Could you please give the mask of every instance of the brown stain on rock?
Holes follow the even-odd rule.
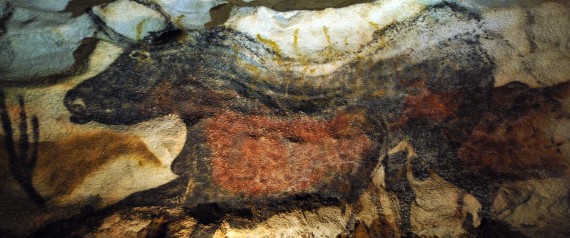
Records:
[[[211,161],[213,182],[225,190],[250,196],[267,195],[279,193],[310,192],[318,186],[336,179],[348,180],[349,175],[355,173],[366,154],[373,150],[373,142],[366,135],[362,125],[363,115],[344,114],[340,113],[330,120],[325,120],[303,116],[298,116],[287,119],[269,116],[257,116],[247,115],[231,112],[225,112],[217,116],[206,120],[204,128],[208,144],[212,152],[212,157]]]
[[[139,160],[140,167],[149,166],[160,166],[160,162],[156,157],[138,137],[110,131],[101,131],[71,136],[59,141],[40,142],[39,149],[39,155],[34,174],[34,184],[47,188],[43,194],[48,200],[50,196],[58,196],[67,195],[73,192],[84,180],[97,171],[104,165],[123,156],[130,156]]]
[[[461,97],[455,93],[437,92],[433,92],[427,89],[423,89],[417,94],[406,96],[404,103],[405,107],[398,121],[391,125],[391,127],[396,128],[406,125],[410,121],[415,119],[426,118],[441,123],[454,115],[461,105]]]
[[[377,219],[373,220],[369,227],[368,232],[371,238],[372,237],[380,237],[391,238],[402,237],[402,236],[398,227],[398,224],[396,224],[385,217],[381,216]]]
[[[487,176],[498,176],[521,179],[532,177],[543,177],[560,176],[568,168],[568,160],[563,156],[558,148],[561,142],[556,142],[552,136],[552,125],[556,125],[561,120],[568,117],[568,113],[563,111],[557,98],[570,96],[568,85],[560,85],[556,88],[532,89],[520,84],[512,84],[496,89],[491,101],[492,109],[481,116],[482,120],[474,129],[469,140],[462,144],[458,152],[459,160],[470,169]]]
[[[368,233],[368,231],[364,223],[359,223],[356,227],[354,232],[351,237],[352,238],[370,238],[370,236]]]
[[[392,238],[403,237],[398,230],[398,225],[390,222],[384,217],[380,216],[379,218],[373,220],[368,226],[361,222],[356,225],[353,232],[350,236],[339,236],[339,237],[362,238],[376,238],[374,237]]]
[[[173,87],[169,82],[165,81],[163,81],[157,85],[155,89],[151,91],[151,98],[152,98],[157,102],[157,106],[163,107],[166,108],[173,104],[171,94],[172,90],[173,91],[172,87]]]

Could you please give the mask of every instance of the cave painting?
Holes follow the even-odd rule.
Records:
[[[416,49],[394,57],[362,64],[363,59],[359,57],[333,73],[324,76],[299,75],[286,69],[293,59],[282,58],[275,46],[260,37],[256,39],[223,27],[191,33],[192,43],[168,42],[155,46],[127,49],[107,70],[68,91],[64,102],[72,114],[71,120],[78,123],[93,121],[106,124],[132,124],[170,113],[178,114],[189,128],[187,148],[174,162],[173,171],[193,184],[194,191],[187,195],[186,206],[217,203],[238,207],[269,199],[286,199],[287,195],[314,193],[320,196],[347,199],[357,196],[370,180],[371,173],[385,152],[384,144],[388,138],[409,139],[420,144],[416,150],[433,156],[419,159],[421,166],[412,166],[416,175],[424,178],[428,172],[434,172],[467,191],[474,191],[487,210],[495,192],[482,187],[500,180],[555,176],[565,170],[566,162],[556,150],[556,146],[540,133],[529,138],[525,137],[530,127],[527,122],[536,123],[532,113],[561,113],[559,108],[540,108],[541,98],[549,95],[511,84],[493,89],[492,61],[479,42],[484,32],[456,34],[434,46]],[[402,202],[409,203],[413,194],[406,184],[404,160],[388,158],[382,162],[386,165],[388,188],[397,191]],[[442,4],[427,10],[415,19],[416,24],[432,17],[435,11],[445,12],[460,21],[473,22],[481,21],[477,15],[460,10],[453,4]],[[362,48],[360,53],[373,59],[388,44],[397,44],[397,36],[389,40],[377,36],[370,44],[381,48]],[[513,151],[529,142],[544,158],[511,155],[503,150]],[[255,60],[277,57],[284,69],[276,70]],[[389,36],[410,23],[404,22],[381,32]],[[483,118],[492,118],[500,128],[488,128]],[[521,100],[537,100],[536,107],[519,105]],[[522,92],[520,98],[508,98],[513,87]],[[516,108],[511,110],[498,109],[496,100]],[[507,133],[508,137],[495,138],[496,133]],[[508,122],[500,122],[506,117],[513,118]],[[430,56],[418,61],[418,55]],[[304,64],[320,64],[308,61]]]
[[[491,208],[499,190],[498,184],[537,178],[554,178],[566,176],[569,165],[563,147],[567,140],[554,125],[569,117],[566,101],[570,96],[570,84],[561,83],[539,89],[515,81],[496,88],[493,72],[497,66],[481,41],[494,34],[481,29],[481,16],[455,4],[446,2],[426,8],[413,18],[376,31],[372,40],[351,54],[339,57],[328,49],[315,53],[324,56],[319,60],[284,56],[276,43],[259,35],[255,37],[224,26],[195,31],[166,33],[169,39],[129,46],[106,70],[67,91],[63,102],[70,114],[69,120],[76,124],[133,125],[167,115],[177,115],[187,127],[186,142],[169,169],[178,177],[166,184],[132,194],[110,210],[131,206],[161,206],[182,207],[201,224],[219,224],[224,215],[263,220],[276,213],[302,208],[312,209],[355,203],[368,193],[379,168],[383,169],[383,187],[393,194],[398,204],[398,226],[390,227],[387,220],[375,220],[394,236],[410,235],[416,225],[411,217],[419,191],[413,181],[442,180],[454,191],[459,189],[457,217],[465,219],[461,225],[473,229],[483,226],[490,230]],[[43,199],[33,187],[32,176],[38,153],[37,138],[30,146],[25,132],[20,139],[20,152],[14,151],[14,138],[7,132],[6,142],[14,176],[30,198],[43,207]],[[442,29],[452,29],[455,21],[473,27],[458,31],[427,46],[405,45],[395,53],[390,48],[415,37],[411,25],[427,24],[443,14],[447,17]],[[161,164],[135,137],[111,133],[103,136],[131,142],[114,147],[96,139],[99,135],[80,137],[81,142],[103,144],[111,149],[106,153],[118,153],[125,147],[143,156],[139,163]],[[37,168],[36,173],[53,179],[61,188],[41,194],[69,193],[82,182],[67,181],[54,171]],[[11,129],[5,105],[0,111],[5,132]],[[22,102],[20,129],[28,130]],[[310,72],[333,65],[334,70],[324,73]],[[38,165],[47,166],[52,160],[40,158]],[[89,162],[94,170],[106,161]],[[475,207],[481,210],[475,221],[471,212]],[[30,121],[34,129],[39,123],[35,117]],[[357,223],[354,228],[371,232]],[[73,137],[66,144],[77,143]],[[418,34],[430,35],[429,30]]]
[[[276,71],[256,61],[257,57],[280,58],[280,64],[288,65],[273,45],[232,30],[221,27],[194,33],[192,43],[170,42],[144,49],[128,49],[105,71],[68,91],[64,102],[72,114],[71,120],[81,124],[91,121],[107,124],[132,124],[170,113],[179,115],[189,128],[187,147],[196,148],[179,156],[173,165],[173,172],[196,181],[194,194],[189,195],[188,203],[251,203],[254,195],[272,199],[288,195],[311,193],[338,198],[354,197],[364,188],[383,151],[387,133],[384,128],[386,115],[403,109],[414,100],[404,94],[458,95],[474,98],[484,97],[491,89],[492,77],[489,73],[492,66],[483,49],[472,41],[477,41],[478,35],[456,36],[433,48],[416,49],[418,54],[430,54],[430,59],[417,63],[412,55],[401,55],[392,59],[361,65],[358,59],[348,64],[358,68],[346,68],[324,76],[298,75],[288,70]],[[437,97],[432,100],[424,100],[427,109],[408,116],[412,119],[433,116],[447,116],[433,108]],[[476,21],[475,17],[454,12],[452,7],[444,5],[437,7],[470,21]],[[462,102],[448,100],[437,105],[444,111],[447,107],[459,107]],[[257,68],[254,73],[243,68],[243,61]],[[364,54],[374,55],[377,49],[363,49]],[[441,61],[452,57],[463,61]],[[465,62],[469,62],[470,68],[461,67]]]

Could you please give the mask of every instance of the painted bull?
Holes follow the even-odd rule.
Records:
[[[493,64],[479,42],[484,33],[478,30],[479,17],[449,4],[441,4],[428,9],[415,18],[375,32],[375,39],[360,50],[367,58],[357,57],[331,73],[318,76],[301,76],[281,67],[264,64],[263,58],[277,58],[279,53],[260,40],[230,29],[217,28],[189,33],[185,43],[174,42],[153,46],[129,48],[104,72],[81,83],[67,93],[64,103],[72,114],[71,120],[78,123],[93,121],[106,124],[132,124],[168,114],[178,114],[189,126],[188,141],[185,148],[172,165],[172,170],[193,188],[186,200],[188,207],[203,204],[229,204],[234,207],[312,194],[340,200],[352,200],[366,186],[385,149],[389,132],[396,139],[411,136],[424,146],[418,150],[432,155],[423,158],[424,170],[434,170],[446,178],[458,181],[467,179],[468,183],[458,183],[463,189],[474,190],[472,177],[464,177],[462,170],[448,167],[457,164],[456,150],[477,124],[470,116],[485,111],[493,86]],[[415,38],[413,26],[438,17],[444,11],[450,21],[441,23],[442,28],[452,30],[456,21],[470,23],[473,27],[444,38],[430,38],[423,48],[405,44]],[[390,189],[413,198],[400,175],[404,165],[392,158],[384,160]],[[450,131],[461,137],[462,141],[444,144],[446,133]],[[281,65],[292,63],[296,59],[280,58]],[[419,33],[433,36],[429,28]],[[421,178],[421,168],[414,173]]]

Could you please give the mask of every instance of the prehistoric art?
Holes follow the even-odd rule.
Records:
[[[562,2],[529,2],[491,3],[484,1],[333,1],[322,6],[292,2],[290,6],[274,1],[203,1],[119,0],[86,4],[63,1],[48,3],[0,3],[4,29],[0,33],[3,62],[0,96],[1,145],[0,166],[3,172],[0,181],[0,236],[11,237],[446,237],[567,237],[570,233],[570,82],[570,6]],[[25,48],[19,28],[42,36],[36,44],[54,45],[34,53]],[[67,32],[76,25],[82,32]],[[219,19],[231,8],[228,19]]]

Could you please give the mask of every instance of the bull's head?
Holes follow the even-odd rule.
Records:
[[[151,50],[147,51],[141,50],[127,49],[110,67],[98,75],[81,83],[68,92],[64,100],[65,105],[71,113],[71,121],[78,123],[85,123],[91,121],[95,121],[107,124],[129,124],[142,121],[168,113],[169,109],[159,105],[160,98],[149,93],[153,87],[170,78],[175,73],[163,68],[169,64],[169,59],[165,57],[157,57],[158,50]]]

